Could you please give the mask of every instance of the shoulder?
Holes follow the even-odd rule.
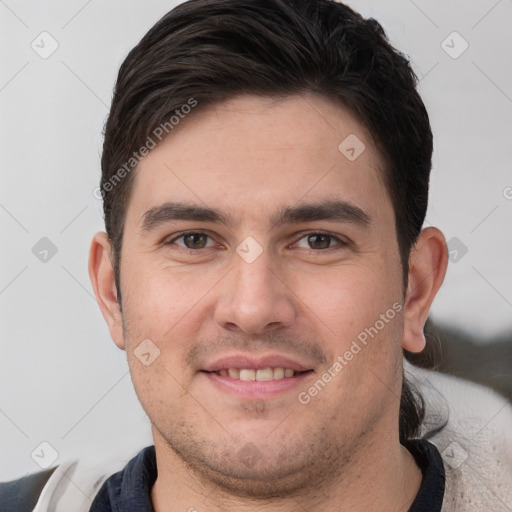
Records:
[[[49,479],[50,479],[56,468],[54,467],[7,482],[0,482],[0,501],[3,512],[17,512],[27,510],[33,510],[36,505],[43,490]]]
[[[90,503],[89,496],[94,493],[95,483],[101,476],[101,471],[93,471],[77,459],[63,461],[57,466],[45,471],[40,471],[6,483],[0,483],[0,500],[2,512],[17,512],[26,511],[39,512],[72,510],[76,512],[84,512],[88,510]]]
[[[406,361],[404,365],[405,376],[412,386],[420,391],[424,399],[426,413],[421,435],[435,445],[441,454],[446,474],[446,484],[445,501],[447,510],[467,511],[472,510],[510,510],[512,503],[512,406],[505,398],[487,387],[459,378],[434,371],[417,368]]]
[[[457,428],[467,435],[473,438],[479,434],[486,434],[490,437],[498,437],[507,443],[512,444],[512,406],[508,400],[491,389],[467,380],[435,371],[419,368],[405,361],[404,366],[405,377],[414,389],[420,391],[425,400],[426,414],[423,435],[428,435],[429,431],[435,430],[436,425],[445,419],[449,428]]]
[[[85,512],[89,511],[91,504],[105,481],[112,476],[121,473],[130,460],[133,454],[126,458],[120,456],[107,458],[96,455],[93,459],[90,455],[63,460],[59,465],[48,470],[42,471],[8,482],[0,483],[0,502],[2,512],[19,512],[23,511],[46,512],[50,510],[54,512]]]

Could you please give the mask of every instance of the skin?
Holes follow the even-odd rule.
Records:
[[[121,258],[122,315],[116,297],[110,247],[105,233],[97,233],[91,245],[89,270],[96,296],[116,346],[126,351],[135,390],[151,421],[159,474],[150,494],[156,511],[192,510],[339,511],[407,511],[421,484],[421,472],[410,453],[399,443],[398,423],[402,368],[402,348],[419,353],[425,346],[423,328],[432,302],[444,278],[448,257],[445,238],[437,228],[424,229],[411,253],[408,289],[404,291],[392,204],[382,181],[382,159],[362,125],[345,109],[311,93],[278,99],[245,96],[195,111],[139,163],[127,212]],[[214,386],[200,369],[217,357],[237,352],[253,354],[279,353],[307,361],[313,372],[304,377],[298,387],[266,399],[243,399]],[[268,220],[278,208],[328,199],[344,200],[363,209],[372,219],[367,228],[344,221],[321,220],[273,225]],[[169,201],[185,201],[214,207],[232,215],[233,226],[203,221],[169,221],[147,232],[141,228],[145,211]],[[353,340],[397,303],[403,307],[307,405],[298,402],[298,392],[307,391],[350,347]],[[355,134],[367,147],[355,161],[349,161],[337,148],[349,134]],[[161,352],[150,365],[143,365],[133,352],[144,339],[150,339]],[[262,248],[261,254],[249,264],[235,250],[250,235]],[[187,249],[181,231],[205,230],[209,238],[199,240],[208,247]],[[308,236],[320,230],[333,236],[322,247]],[[255,457],[250,464],[240,455],[248,451]]]

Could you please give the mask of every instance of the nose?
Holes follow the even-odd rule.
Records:
[[[279,270],[279,265],[272,262],[267,251],[263,251],[256,260],[249,263],[237,255],[235,257],[234,267],[220,283],[219,294],[215,310],[214,318],[219,326],[232,332],[238,332],[242,331],[247,334],[262,334],[266,332],[282,329],[291,325],[295,322],[296,314],[296,305],[293,294],[285,278]]]

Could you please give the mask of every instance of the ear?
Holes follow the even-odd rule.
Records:
[[[432,302],[444,279],[448,263],[448,250],[445,238],[442,232],[434,227],[429,227],[422,230],[411,252],[409,259],[409,279],[407,293],[405,298],[404,329],[402,347],[407,350],[414,353],[420,352],[425,348],[426,342],[424,335],[424,328]]]
[[[122,316],[120,307],[117,298],[117,292],[115,284],[114,271],[111,262],[111,247],[106,233],[100,232],[94,236],[91,245],[89,255],[89,274],[97,301],[101,311],[107,323],[112,338],[117,346],[124,350],[125,346],[122,324]]]

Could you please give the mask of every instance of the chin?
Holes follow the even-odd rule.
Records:
[[[229,465],[215,463],[211,465],[203,463],[200,467],[194,469],[199,471],[209,482],[214,483],[229,494],[245,498],[256,498],[260,499],[282,498],[297,494],[311,483],[311,471],[307,464],[300,464],[286,465],[281,462],[277,464],[270,464],[261,459],[250,468],[248,463],[244,463],[237,460],[238,453]]]
[[[197,476],[201,480],[206,484],[213,484],[231,495],[248,498],[266,499],[290,496],[298,496],[308,487],[320,488],[325,481],[335,476],[344,457],[341,447],[320,436],[309,438],[293,436],[288,433],[279,439],[272,436],[272,432],[259,426],[256,433],[255,428],[250,434],[242,428],[237,432],[244,432],[244,438],[224,436],[221,440],[204,439],[199,443],[197,437],[169,442],[175,452]]]

